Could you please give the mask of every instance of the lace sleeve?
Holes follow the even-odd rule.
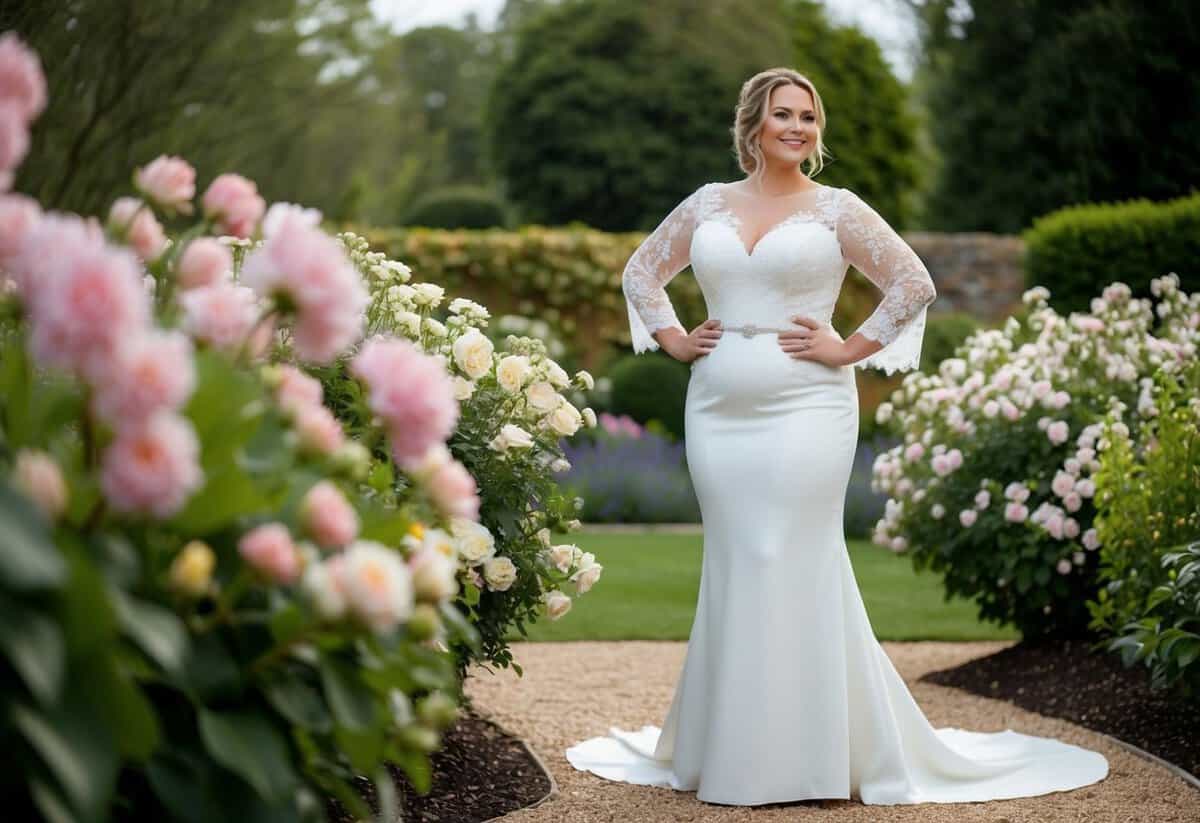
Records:
[[[885,344],[883,349],[853,364],[859,368],[872,367],[882,369],[887,373],[918,368],[928,306],[937,297],[933,282],[926,267],[915,252],[877,212],[853,192],[843,189],[838,217],[837,233],[845,259],[861,271],[883,292],[882,301],[856,331],[863,336]]]
[[[672,326],[684,331],[665,290],[665,286],[690,263],[690,244],[706,187],[702,186],[677,205],[643,241],[630,257],[623,271],[622,286],[626,299],[632,344],[635,353],[660,349],[659,343],[651,336],[654,331]]]

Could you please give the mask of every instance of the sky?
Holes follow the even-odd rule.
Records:
[[[841,23],[855,23],[864,31],[879,41],[885,56],[898,76],[905,81],[911,78],[912,66],[905,50],[916,35],[897,8],[897,0],[824,0],[833,21]],[[372,6],[377,16],[390,22],[394,31],[401,32],[417,27],[442,24],[455,26],[461,24],[468,13],[475,12],[483,28],[491,28],[504,4],[504,0],[372,0]]]

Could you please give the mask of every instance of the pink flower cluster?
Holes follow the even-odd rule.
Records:
[[[120,197],[111,206],[108,218],[108,225],[117,236],[123,238],[143,261],[152,262],[158,259],[167,248],[167,239],[163,229],[150,207],[137,198]]]
[[[242,280],[262,297],[273,299],[281,310],[294,314],[293,345],[298,358],[326,365],[360,338],[369,295],[359,275],[339,243],[312,224],[309,216],[300,209],[290,209],[273,216],[272,232],[261,246],[247,256],[241,272]]]
[[[420,460],[403,462],[402,467],[424,486],[435,506],[449,518],[459,517],[473,521],[478,521],[481,502],[478,493],[478,487],[474,478],[462,463],[454,459],[444,443],[434,443]]]
[[[47,96],[45,79],[38,56],[20,41],[14,33],[8,32],[0,36],[0,193],[11,188],[15,169],[21,164],[29,148],[29,132],[32,121],[38,117],[45,107]]]
[[[237,174],[226,173],[220,175],[212,181],[202,198],[205,217],[216,221],[218,229],[227,234],[242,238],[252,237],[265,211],[266,205],[264,199],[259,194],[255,183]]]
[[[401,465],[422,459],[434,444],[445,441],[453,432],[460,412],[454,392],[454,384],[441,362],[436,358],[426,354],[408,340],[375,337],[365,343],[352,361],[350,369],[353,375],[366,382],[370,410],[381,419],[387,430],[395,459]]]
[[[268,581],[280,584],[292,584],[299,578],[302,568],[301,556],[286,526],[281,523],[273,522],[258,526],[248,532],[239,540],[238,547],[239,553],[249,566]]]
[[[274,330],[273,323],[268,319],[260,323],[260,316],[263,310],[254,292],[229,280],[220,280],[212,284],[185,290],[177,299],[182,311],[181,327],[194,339],[220,350],[236,353],[244,344],[252,357],[259,357],[270,344]]]
[[[180,157],[161,155],[146,166],[136,170],[134,178],[138,190],[165,211],[191,215],[194,209],[191,202],[195,195],[195,169]]]
[[[320,382],[291,365],[274,366],[271,381],[275,383],[275,396],[277,404],[289,419],[298,437],[300,448],[308,453],[325,456],[332,456],[348,442],[340,423],[328,408],[322,404],[323,392]]]
[[[608,412],[603,412],[598,416],[600,425],[609,434],[614,436],[625,435],[635,438],[641,437],[643,430],[641,426],[627,414],[616,416]]]

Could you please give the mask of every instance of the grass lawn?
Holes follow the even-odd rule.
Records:
[[[601,579],[589,592],[575,598],[571,610],[556,622],[543,618],[528,628],[528,639],[538,641],[602,640],[688,640],[698,593],[703,538],[700,534],[638,533],[628,534],[590,533],[585,530],[570,537],[582,549],[593,552],[604,567]],[[851,561],[872,625],[880,640],[997,640],[1018,639],[1016,630],[978,623],[972,602],[957,599],[944,603],[940,577],[931,573],[914,573],[909,557],[896,555],[865,541],[848,541]],[[509,639],[523,639],[515,631]]]

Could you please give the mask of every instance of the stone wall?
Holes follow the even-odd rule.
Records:
[[[904,233],[904,238],[924,261],[933,277],[938,296],[931,308],[931,312],[964,311],[988,323],[1001,321],[1020,307],[1024,285],[1021,259],[1024,247],[1020,236],[975,232],[946,233],[913,231]]]

